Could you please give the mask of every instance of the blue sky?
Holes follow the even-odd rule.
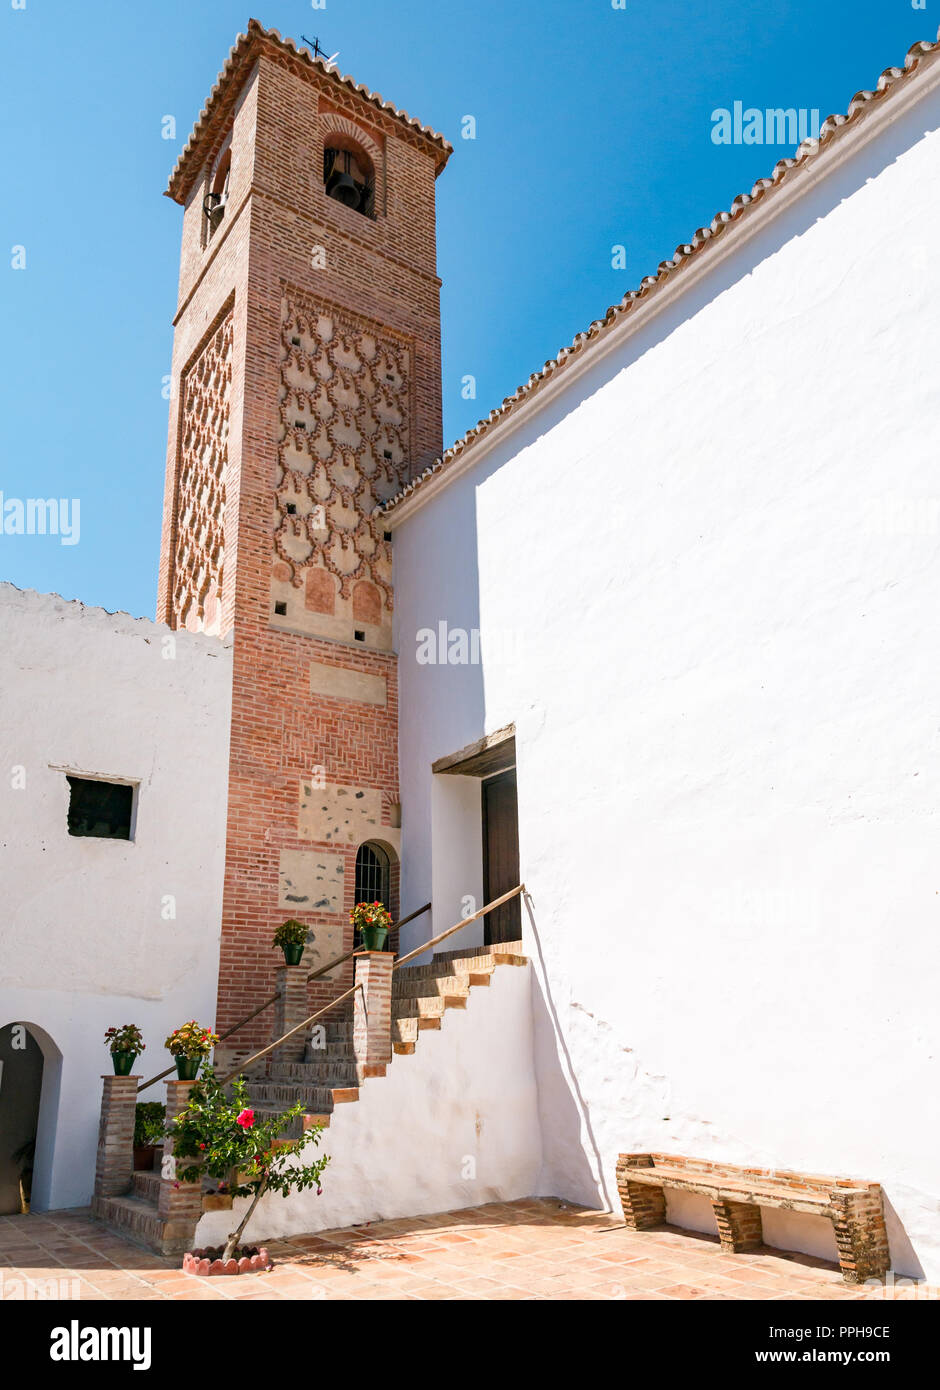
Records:
[[[326,0],[325,9],[303,0],[95,0],[0,0],[3,161],[0,376],[0,491],[7,497],[78,497],[81,504],[81,542],[65,547],[58,537],[0,535],[0,579],[140,615],[153,615],[159,550],[167,413],[161,387],[170,362],[181,210],[162,195],[168,175],[237,33],[254,17],[294,38],[318,36],[347,72],[452,139],[456,151],[438,184],[438,245],[442,292],[445,447],[714,216],[791,149],[713,144],[712,111],[734,105],[844,111],[855,90],[869,86],[918,39],[933,39],[940,23],[940,1],[847,0],[702,0],[698,3],[594,0]],[[464,400],[460,384],[467,373],[477,377],[477,399]],[[459,138],[465,115],[476,117],[476,140]],[[177,140],[161,138],[163,116],[176,117]],[[26,247],[26,269],[12,269],[12,247]],[[624,246],[623,268],[612,267],[614,246]]]

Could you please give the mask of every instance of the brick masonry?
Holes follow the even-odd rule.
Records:
[[[369,515],[378,495],[420,471],[441,452],[440,328],[433,184],[447,154],[415,126],[351,91],[334,76],[288,56],[282,46],[262,34],[255,41],[256,60],[221,79],[224,90],[186,159],[202,163],[185,196],[178,311],[176,316],[158,617],[174,626],[212,623],[235,638],[226,853],[217,1028],[228,1028],[274,989],[273,929],[289,914],[311,926],[314,966],[350,948],[357,839],[312,814],[303,788],[319,785],[366,797],[382,819],[359,833],[384,845],[393,866],[389,909],[398,916],[397,668],[391,645],[391,547]],[[376,168],[380,191],[374,220],[327,198],[322,180],[324,137],[338,131],[358,142]],[[215,498],[224,492],[224,515],[184,543],[182,506],[190,488],[184,466],[194,443],[189,403],[225,401],[207,415],[200,440],[221,463]],[[334,892],[286,904],[283,865],[301,881],[317,870],[301,857],[328,854],[337,861]],[[201,206],[230,150],[231,166],[225,216],[211,234]],[[243,1028],[217,1059],[223,1062],[271,1039],[272,1010]],[[352,985],[350,965],[309,987],[310,1010]],[[311,511],[318,497],[326,510],[327,536],[315,530]],[[221,534],[225,561],[210,547]],[[323,373],[324,391],[314,390],[316,371]]]
[[[303,1022],[312,1013],[308,1003],[307,966],[302,964],[296,966],[280,965],[276,971],[276,985],[278,996],[275,1006],[274,1035],[280,1037]],[[306,1036],[301,1030],[284,1043],[276,1052],[277,1061],[303,1061],[306,1045]]]
[[[729,1254],[749,1249],[762,1244],[763,1236],[761,1212],[759,1206],[723,1200],[716,1200],[711,1203],[716,1220],[721,1248]]]
[[[128,1191],[131,1185],[133,1170],[133,1141],[138,1087],[141,1081],[141,1076],[104,1075],[103,1082],[95,1176],[95,1196],[102,1197],[119,1195]]]
[[[721,1248],[726,1253],[739,1253],[762,1244],[761,1206],[825,1216],[833,1223],[844,1282],[854,1284],[884,1277],[890,1264],[882,1188],[877,1183],[784,1170],[745,1168],[730,1164],[659,1153],[620,1154],[615,1172],[626,1225],[635,1230],[649,1229],[666,1221],[665,1188],[708,1195],[716,1218]]]
[[[353,1029],[353,1048],[358,1067],[382,1066],[390,1061],[392,1056],[391,1035],[392,972],[394,957],[392,953],[374,951],[357,956],[355,966],[356,992],[354,996]]]
[[[193,1234],[202,1210],[202,1192],[201,1183],[185,1183],[176,1176],[175,1164],[166,1162],[173,1157],[173,1140],[167,1136],[163,1148],[163,1160],[157,1208],[159,1216],[166,1225],[174,1229],[188,1227],[191,1222]],[[190,1081],[168,1080],[166,1084],[166,1122],[168,1126],[185,1107],[194,1083]]]

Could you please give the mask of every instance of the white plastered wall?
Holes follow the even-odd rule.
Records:
[[[540,1125],[533,1053],[532,996],[528,970],[515,966],[497,966],[488,987],[472,987],[465,1009],[446,1011],[440,1030],[421,1030],[413,1055],[394,1055],[386,1075],[361,1082],[358,1102],[337,1105],[314,1153],[330,1155],[319,1198],[315,1189],[285,1197],[276,1194],[262,1199],[245,1234],[253,1241],[404,1216],[428,1214],[530,1196],[537,1186],[541,1159]],[[204,1247],[222,1243],[248,1205],[240,1199],[234,1212],[209,1212],[200,1219],[195,1242]]]
[[[936,377],[940,261],[933,246],[940,219],[940,101],[934,88],[820,181],[746,238],[624,341],[395,525],[403,812],[403,911],[424,900],[439,830],[430,764],[512,721],[516,724],[521,866],[533,903],[523,929],[533,962],[536,1056],[544,1153],[539,1190],[600,1206],[615,1203],[614,1164],[619,1150],[656,1150],[874,1179],[884,1184],[895,1269],[940,1278],[940,1132],[937,1031],[940,767],[940,653],[933,633],[940,569],[940,398]],[[477,666],[418,664],[415,634],[441,622],[483,632],[484,660]],[[766,1223],[771,1240],[832,1253],[828,1225],[776,1213]],[[518,635],[516,660],[499,641],[487,658],[488,632]],[[426,923],[414,924],[407,944],[427,937]]]
[[[172,1028],[193,1017],[212,1024],[215,1014],[223,874],[232,668],[230,644],[148,622],[0,584],[0,833],[4,908],[0,923],[0,1026],[19,1021],[31,1024],[47,1056],[33,1197],[37,1209],[87,1204],[93,1186],[102,1073],[111,1069],[102,1034],[111,1024],[138,1023],[148,1044],[135,1069],[147,1077],[171,1063],[161,1044]],[[138,783],[133,842],[71,836],[67,831],[68,772]],[[159,1085],[141,1099],[164,1099]],[[2,1084],[16,1084],[8,1066]]]

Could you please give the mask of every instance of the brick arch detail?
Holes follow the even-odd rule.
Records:
[[[372,163],[377,183],[384,180],[384,164],[382,148],[376,140],[352,120],[336,112],[325,111],[320,113],[321,129],[324,145],[329,135],[342,135],[359,145],[368,156]]]

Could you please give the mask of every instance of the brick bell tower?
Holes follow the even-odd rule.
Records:
[[[272,930],[287,917],[298,917],[314,930],[304,962],[312,970],[349,948],[357,871],[373,896],[385,891],[396,914],[400,825],[397,762],[397,674],[392,642],[392,557],[389,537],[371,511],[441,453],[440,282],[436,274],[435,181],[452,150],[443,138],[253,20],[233,48],[172,175],[167,194],[184,207],[157,617],[171,626],[233,636],[234,666],[226,857],[217,1027],[229,1027],[271,992],[279,955],[270,948]],[[236,1033],[223,1061],[269,1039],[273,1010]],[[352,983],[349,965],[310,987],[311,1011]]]

